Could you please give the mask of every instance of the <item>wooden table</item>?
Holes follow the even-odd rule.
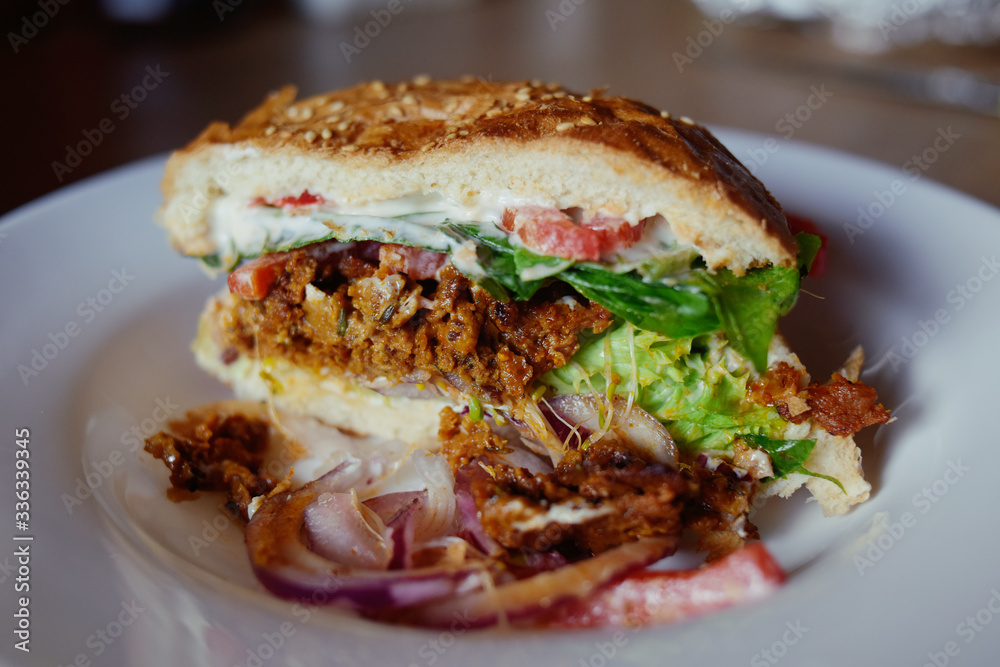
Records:
[[[941,67],[958,67],[1000,83],[1000,46],[951,48],[931,44],[875,57],[844,53],[831,44],[823,28],[762,27],[704,17],[688,2],[578,0],[437,2],[428,6],[405,0],[383,27],[366,11],[337,26],[306,21],[291,6],[222,0],[191,23],[149,29],[110,25],[84,2],[65,5],[29,38],[10,45],[4,58],[6,186],[0,193],[0,213],[64,185],[127,162],[184,145],[211,119],[235,120],[272,89],[291,81],[306,95],[376,77],[390,82],[422,73],[444,78],[469,73],[486,78],[555,80],[576,89],[608,87],[611,92],[635,97],[708,124],[730,126],[834,147],[902,167],[925,153],[935,161],[920,164],[925,176],[1000,206],[1000,120],[993,116],[908,96],[893,82],[921,78]],[[31,2],[6,10],[8,26],[28,32],[22,22],[38,8]],[[939,136],[951,137],[946,150],[932,150]],[[738,156],[753,165],[754,155]]]

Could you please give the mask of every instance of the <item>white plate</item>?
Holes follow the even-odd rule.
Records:
[[[13,498],[5,491],[3,525],[7,536],[30,535],[30,655],[16,650],[11,628],[4,631],[1,657],[14,664],[189,665],[361,664],[432,665],[777,664],[995,664],[1000,644],[1000,571],[995,564],[1000,542],[991,513],[1000,495],[990,473],[1000,467],[997,437],[986,416],[996,411],[994,333],[1000,307],[995,253],[1000,244],[1000,212],[955,192],[880,165],[812,146],[787,142],[757,172],[786,208],[815,219],[832,241],[826,276],[808,283],[798,306],[785,325],[787,335],[817,377],[828,374],[857,342],[868,348],[871,369],[865,376],[893,409],[898,421],[862,438],[874,498],[849,516],[827,520],[803,497],[769,502],[756,517],[767,545],[791,574],[786,587],[764,603],[672,626],[631,633],[613,630],[561,633],[446,632],[384,627],[278,601],[260,592],[243,559],[240,532],[210,502],[173,506],[160,495],[166,470],[136,455],[129,430],[148,433],[167,415],[229,393],[197,370],[187,349],[203,299],[220,285],[201,274],[195,261],[175,256],[151,220],[158,203],[162,159],[149,159],[60,191],[8,215],[0,227],[0,392],[0,487],[9,489],[14,479],[15,429],[30,428],[31,510],[29,531],[15,529]],[[14,626],[17,545],[8,537],[0,553],[4,623]],[[722,130],[718,133],[738,157],[765,145],[762,136]],[[859,226],[859,206],[872,216]]]

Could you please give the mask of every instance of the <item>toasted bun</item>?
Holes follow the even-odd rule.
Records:
[[[573,94],[557,86],[490,82],[471,78],[439,82],[420,79],[389,86],[378,81],[296,102],[296,89],[288,87],[272,95],[234,127],[217,121],[169,160],[162,189],[166,200],[160,216],[177,250],[194,256],[216,252],[208,218],[214,201],[225,194],[251,199],[297,195],[306,190],[340,203],[364,203],[435,192],[461,205],[491,197],[511,199],[624,217],[631,222],[662,214],[680,242],[697,247],[711,268],[727,267],[739,273],[758,264],[793,265],[796,247],[780,207],[756,178],[705,128],[626,98]]]

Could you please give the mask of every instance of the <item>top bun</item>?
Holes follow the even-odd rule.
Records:
[[[710,268],[726,267],[739,274],[756,265],[794,265],[796,246],[779,205],[757,179],[704,127],[626,98],[574,94],[554,84],[498,83],[472,78],[436,82],[420,76],[411,82],[388,85],[378,81],[298,101],[292,86],[273,94],[234,126],[217,121],[169,159],[162,188],[166,199],[160,216],[176,249],[189,255],[207,255],[216,251],[208,220],[214,201],[226,195],[255,200],[299,195],[306,190],[334,202],[358,204],[434,192],[462,206],[485,200],[529,202],[564,209],[578,207],[586,214],[621,216],[631,222],[662,214],[679,241],[697,248]]]

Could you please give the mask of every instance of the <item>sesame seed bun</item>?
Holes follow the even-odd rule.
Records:
[[[553,84],[497,83],[470,78],[454,81],[417,80],[388,86],[378,81],[298,101],[291,86],[272,95],[235,125],[213,122],[192,143],[170,157],[162,187],[165,199],[160,218],[177,250],[190,255],[207,255],[217,251],[208,222],[214,201],[223,196],[276,198],[309,192],[339,203],[359,204],[433,192],[461,205],[492,196],[544,203],[560,209],[578,207],[586,213],[620,216],[635,224],[642,219],[662,214],[679,242],[695,246],[711,268],[727,267],[739,274],[756,265],[793,265],[796,247],[780,207],[761,184],[706,128],[632,100],[600,94],[578,95]]]

